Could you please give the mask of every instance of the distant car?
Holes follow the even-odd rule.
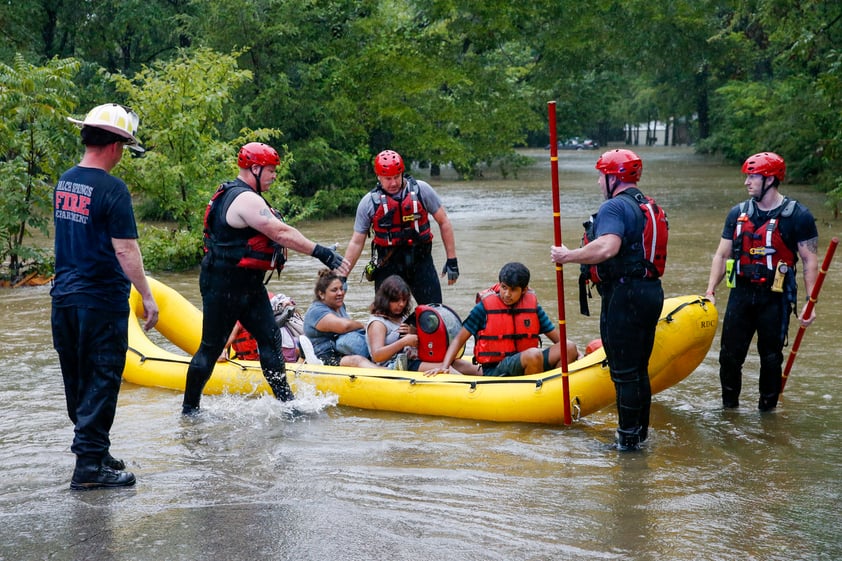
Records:
[[[580,140],[579,137],[572,137],[564,141],[557,141],[558,149],[565,150],[593,150],[598,148],[598,142],[590,139]],[[544,149],[549,149],[551,145],[547,145]]]

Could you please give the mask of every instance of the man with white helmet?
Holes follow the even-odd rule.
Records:
[[[125,183],[109,173],[121,160],[124,146],[139,153],[143,151],[135,137],[139,119],[135,113],[117,104],[105,104],[93,108],[83,120],[68,119],[81,127],[81,139],[86,151],[80,162],[61,176],[55,188],[53,200],[55,235],[55,278],[52,289],[52,332],[54,347],[58,353],[64,382],[67,411],[76,428],[71,450],[77,457],[70,487],[75,490],[134,485],[136,476],[125,470],[125,463],[110,455],[110,429],[113,424],[128,344],[129,294],[132,283],[143,298],[145,330],[152,328],[158,320],[158,308],[146,279],[130,194]]]

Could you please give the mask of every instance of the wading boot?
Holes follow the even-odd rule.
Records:
[[[96,465],[78,465],[74,471],[70,486],[71,490],[88,490],[100,488],[111,488],[131,486],[136,482],[135,476],[131,472],[115,470],[102,464]]]
[[[760,412],[768,412],[773,410],[776,408],[779,396],[778,392],[773,394],[761,394],[759,400],[758,404],[758,408]]]
[[[200,409],[198,406],[190,405],[185,403],[182,407],[182,416],[187,417],[195,417],[199,415]]]
[[[125,470],[126,465],[124,461],[120,459],[115,458],[108,452],[106,452],[101,461],[102,465],[116,471],[120,471]]]
[[[641,448],[640,444],[641,440],[637,430],[633,432],[618,430],[616,433],[616,439],[614,447],[617,450],[622,452],[635,451],[639,451]]]
[[[292,401],[295,397],[288,383],[286,374],[285,372],[277,373],[267,372],[265,377],[276,398],[277,399],[283,402]]]

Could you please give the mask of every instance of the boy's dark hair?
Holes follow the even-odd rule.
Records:
[[[80,132],[82,143],[86,146],[105,146],[117,142],[126,143],[129,139],[107,130],[98,127],[88,126],[83,126]]]
[[[525,289],[527,288],[530,280],[530,272],[527,267],[520,263],[516,262],[512,262],[504,265],[500,270],[498,278],[498,281],[512,287],[519,287]]]

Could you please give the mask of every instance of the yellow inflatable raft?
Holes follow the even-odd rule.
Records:
[[[287,364],[288,375],[293,391],[301,383],[312,384],[318,391],[337,395],[339,405],[378,410],[494,421],[563,424],[562,371],[557,369],[539,374],[516,377],[490,378],[455,375],[440,375],[430,378],[415,372],[325,366],[300,362]],[[706,356],[716,332],[718,317],[716,308],[701,295],[667,298],[663,307],[649,368],[653,395],[668,388],[691,374]],[[124,380],[135,384],[183,391],[190,356],[163,349],[149,338],[138,321],[130,321],[129,344]],[[569,393],[574,417],[584,416],[615,403],[615,394],[602,348],[569,365],[568,369]],[[157,328],[169,341],[189,355],[198,349],[201,336],[201,312],[176,291],[150,277],[150,283],[161,312]],[[256,361],[218,363],[204,390],[206,394],[234,393],[239,394],[271,393]],[[142,316],[142,300],[133,289],[129,304],[137,317]]]

